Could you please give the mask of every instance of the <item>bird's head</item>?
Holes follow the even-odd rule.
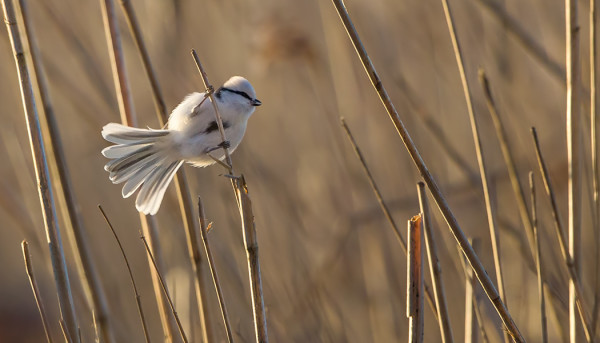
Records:
[[[254,107],[262,105],[261,101],[256,98],[256,94],[254,89],[248,80],[240,76],[233,76],[218,89],[215,94],[218,99],[222,101],[240,106],[253,113]]]

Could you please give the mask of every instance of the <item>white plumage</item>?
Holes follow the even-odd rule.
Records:
[[[208,153],[219,159],[223,160],[222,140],[219,132],[213,107],[210,99],[205,97],[205,93],[191,93],[171,113],[166,129],[160,130],[134,128],[115,123],[109,123],[103,127],[102,135],[106,140],[116,144],[101,150],[104,156],[111,159],[104,168],[109,174],[109,179],[116,184],[123,183],[122,196],[126,198],[132,195],[136,190],[140,189],[136,202],[137,211],[152,215],[157,213],[167,188],[182,163],[187,162],[197,167],[205,167],[215,163]],[[242,140],[248,119],[257,107],[261,105],[251,84],[244,77],[234,76],[215,92],[214,97],[221,115],[230,152],[234,151]]]

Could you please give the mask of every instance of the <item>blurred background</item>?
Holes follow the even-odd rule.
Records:
[[[358,60],[330,0],[299,1],[132,1],[169,111],[189,93],[204,90],[189,51],[195,47],[215,87],[236,74],[249,79],[263,104],[251,118],[244,141],[233,155],[234,166],[247,178],[256,221],[269,333],[272,342],[394,342],[408,338],[406,311],[406,259],[378,204],[338,120],[345,117],[403,234],[407,220],[419,212],[416,185],[420,178]],[[502,155],[477,77],[478,67],[485,68],[515,156],[521,184],[527,189],[527,172],[534,170],[538,189],[541,243],[547,281],[552,293],[548,318],[551,341],[560,342],[566,338],[568,289],[548,201],[545,197],[529,130],[536,125],[565,226],[567,217],[567,180],[564,3],[538,0],[475,0],[451,2],[491,181],[493,203],[499,228],[508,308],[526,340],[541,342],[536,275]],[[52,0],[30,3],[29,8],[80,211],[109,304],[119,342],[144,342],[126,268],[117,245],[96,206],[101,203],[115,226],[133,268],[153,341],[160,341],[162,332],[143,245],[139,238],[140,221],[132,198],[122,200],[120,187],[109,182],[100,151],[108,144],[99,135],[103,124],[120,121],[99,1]],[[494,267],[481,185],[466,104],[440,0],[347,0],[346,5],[389,94],[430,169],[440,185],[467,236],[480,239],[480,257],[495,282]],[[15,66],[4,24],[0,32],[0,100],[3,123],[0,127],[0,342],[41,342],[46,338],[24,268],[20,244],[24,238],[30,242],[34,266],[55,339],[60,338],[56,289],[50,263]],[[246,260],[238,211],[223,167],[201,169],[185,166],[193,198],[203,196],[207,218],[214,223],[210,238],[236,338],[243,343],[254,339]],[[168,286],[191,341],[200,341],[191,268],[174,186],[170,187],[157,217]],[[597,248],[591,225],[591,192],[589,152],[589,49],[588,2],[580,1],[582,110],[585,157],[583,203],[582,281],[586,303],[592,309]],[[457,342],[464,338],[465,280],[454,238],[430,200],[454,335]],[[159,127],[149,85],[120,7],[116,5],[139,127]],[[62,232],[83,341],[93,341],[92,315],[85,302],[71,250],[72,237]],[[490,342],[503,342],[502,328],[493,307],[478,288],[483,323]],[[213,288],[208,289],[210,315],[217,342],[226,340]],[[441,342],[438,325],[429,307],[425,309],[425,342]]]

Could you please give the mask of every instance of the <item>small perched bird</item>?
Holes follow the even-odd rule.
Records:
[[[145,214],[153,215],[157,213],[167,188],[178,169],[185,161],[197,167],[206,167],[216,162],[209,154],[222,161],[225,156],[222,147],[228,147],[230,152],[235,150],[243,138],[249,117],[261,103],[256,97],[255,91],[249,81],[239,76],[233,76],[213,94],[221,115],[227,141],[223,142],[219,131],[213,106],[204,93],[191,93],[172,111],[165,129],[144,129],[134,128],[115,123],[110,123],[104,126],[102,132],[103,139],[116,144],[101,150],[104,156],[111,159],[103,168],[110,173],[109,178],[115,184],[126,182],[121,192],[124,198],[131,196],[137,189],[141,188],[136,200],[136,209]]]

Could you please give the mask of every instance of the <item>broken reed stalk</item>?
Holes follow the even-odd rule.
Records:
[[[407,316],[409,319],[409,343],[418,343],[423,342],[424,326],[423,301],[423,268],[422,264],[423,256],[422,244],[423,240],[421,215],[418,215],[408,220],[408,233],[407,274]]]
[[[412,159],[428,187],[455,238],[473,269],[484,290],[498,313],[505,327],[517,342],[523,342],[524,340],[518,329],[481,262],[473,250],[460,226],[431,173],[430,173],[417,148],[400,118],[363,45],[343,3],[342,0],[332,0],[334,5],[369,78],[395,127],[404,143]]]
[[[429,262],[431,276],[435,297],[438,316],[438,322],[443,343],[453,343],[453,336],[447,306],[447,300],[445,295],[445,291],[443,283],[441,266],[437,254],[437,250],[428,203],[426,196],[425,184],[419,181],[417,185],[420,209],[422,217],[422,226],[425,233],[425,245]]]
[[[535,190],[535,186],[533,172],[529,172],[529,179],[531,199],[531,223],[533,227],[535,242],[535,257],[537,273],[537,280],[539,295],[540,309],[542,340],[543,343],[548,343],[546,310],[545,305],[544,285],[542,273],[541,249],[538,225],[537,212],[537,202]]]
[[[595,261],[594,298],[594,302],[591,321],[592,331],[591,336],[595,338],[596,327],[600,306],[600,174],[597,163],[598,163],[597,154],[598,149],[596,101],[596,61],[597,57],[596,42],[596,0],[590,0],[589,5],[589,23],[590,75],[590,124],[592,176],[593,195],[592,214],[592,227],[596,238]]]
[[[147,240],[143,233],[140,231],[140,239],[142,240],[148,256],[152,263],[160,282],[162,290],[166,298],[167,298],[170,309],[177,324],[178,330],[182,339],[184,343],[188,343],[187,336],[186,336],[177,312],[174,306],[167,287],[154,257]]]
[[[192,200],[184,168],[180,168],[174,178],[180,211],[182,217],[190,261],[195,275],[194,284],[196,294],[198,311],[201,325],[201,331],[204,342],[211,342],[213,337],[208,310],[208,298],[206,286],[203,261],[201,255],[198,233],[200,230],[198,222],[195,218]],[[121,0],[120,3],[124,13],[132,36],[143,64],[146,75],[150,84],[160,127],[165,127],[168,120],[168,115],[161,89],[142,35],[141,29],[134,10],[133,6],[129,0]]]
[[[127,268],[132,286],[135,296],[138,309],[138,313],[140,318],[146,342],[150,342],[149,338],[148,329],[146,324],[145,317],[142,307],[141,301],[141,297],[138,291],[129,262],[125,253],[124,249],[118,236],[113,226],[102,207],[99,204],[98,207],[102,215],[113,235],[118,245]]]
[[[531,220],[525,199],[525,193],[519,181],[514,157],[510,148],[506,132],[504,126],[498,113],[497,108],[491,90],[488,79],[484,70],[480,68],[478,74],[481,85],[483,89],[489,113],[492,119],[504,159],[508,172],[512,188],[516,199],[521,221],[525,230],[529,245],[532,257],[535,250],[534,245],[533,232]]]
[[[457,36],[451,11],[448,0],[442,0],[443,7],[448,28],[459,72],[464,94],[474,142],[482,185],[486,211],[490,233],[492,252],[496,274],[497,287],[500,297],[507,307],[506,295],[504,287],[504,281],[500,253],[501,253],[499,232],[496,226],[496,221],[494,212],[492,208],[487,171],[477,124],[474,112],[471,94],[466,75],[460,44]],[[504,337],[505,342],[509,342],[509,336],[506,331]]]
[[[223,144],[223,149],[225,154],[226,166],[229,172],[232,185],[236,198],[241,220],[242,226],[243,239],[247,257],[254,322],[256,338],[257,342],[264,343],[268,342],[268,336],[260,267],[258,251],[259,250],[251,201],[248,193],[248,189],[243,175],[235,176],[232,161],[227,147]],[[213,97],[214,88],[208,80],[207,75],[203,67],[195,50],[192,48],[191,53],[202,79],[206,90],[206,94],[213,105],[216,120],[223,143],[226,139],[221,117],[216,102]]]
[[[124,54],[122,48],[119,28],[113,0],[100,0],[101,4],[106,37],[117,98],[119,106],[119,110],[122,124],[134,127],[136,126],[136,119],[132,96],[129,85],[128,80]],[[160,281],[154,271],[149,260],[153,287],[165,336],[165,341],[170,342],[175,330],[175,325],[170,319],[168,306],[162,293],[160,288]],[[144,235],[148,237],[153,253],[161,267],[164,266],[158,235],[157,224],[153,216],[147,216],[141,213],[139,215]]]
[[[574,291],[576,295],[576,302],[577,308],[582,325],[586,334],[586,338],[592,338],[591,333],[590,321],[589,321],[583,300],[583,294],[581,285],[571,253],[567,248],[567,245],[561,219],[559,213],[552,186],[544,159],[541,152],[537,135],[535,128],[531,127],[531,131],[535,150],[546,193],[551,205],[555,231],[561,252],[569,277],[569,282],[574,285]]]
[[[23,240],[21,244],[25,265],[26,272],[28,276],[35,300],[39,311],[47,341],[50,343],[53,343],[50,333],[49,325],[47,317],[43,303],[40,296],[39,291],[35,277],[31,260],[31,256],[29,250],[29,246],[27,241]]]
[[[60,311],[65,323],[66,331],[73,337],[77,337],[77,331],[78,327],[69,280],[64,253],[61,240],[52,189],[52,183],[49,172],[45,148],[42,138],[41,128],[31,83],[19,31],[17,27],[15,13],[11,0],[2,0],[4,19],[11,44],[17,70],[31,149],[38,191],[50,254],[58,295]]]
[[[48,148],[49,163],[54,165],[54,169],[58,175],[52,175],[57,191],[58,202],[67,231],[70,236],[77,269],[85,296],[92,312],[97,313],[96,318],[100,327],[102,340],[108,343],[114,342],[114,335],[110,319],[108,304],[88,242],[88,237],[82,219],[77,210],[78,202],[73,188],[57,121],[51,101],[47,82],[34,35],[26,0],[18,0],[18,6],[24,32],[23,41],[29,48],[33,69],[33,85],[40,97],[43,110],[40,115],[42,130],[46,132],[48,136],[45,143]]]
[[[203,205],[200,197],[198,197],[198,208],[201,237],[205,249],[207,260],[209,264],[210,270],[217,295],[227,337],[229,343],[233,343],[233,337],[229,317],[227,311],[221,286],[215,265],[214,260],[208,239],[208,231],[211,225],[207,223]]]
[[[353,135],[344,118],[340,118],[342,126],[351,144],[356,155],[359,160],[368,179],[371,187],[375,195],[379,205],[392,229],[405,255],[407,254],[407,247],[398,227],[395,222],[387,205],[384,200],[378,187],[373,177],[361,151],[356,142]],[[437,306],[431,291],[427,284],[425,282],[424,287],[426,296],[431,309],[436,319],[439,319],[438,314]]]
[[[577,0],[565,0],[566,38],[566,72],[567,98],[566,119],[568,166],[568,222],[569,254],[577,272],[580,270],[581,240],[581,185],[582,181],[581,164],[581,134],[579,112],[579,84],[580,80],[579,69],[579,33]],[[570,341],[575,343],[577,339],[576,306],[576,295],[574,282],[569,281],[569,307]],[[585,330],[586,338],[589,343],[592,339],[591,333]]]

